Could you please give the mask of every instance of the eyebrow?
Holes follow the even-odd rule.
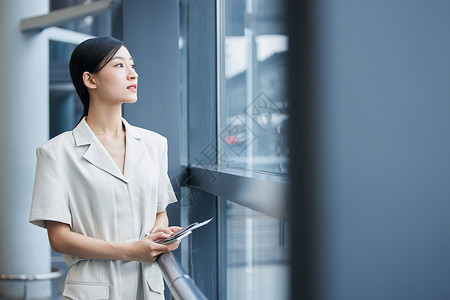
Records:
[[[123,60],[127,60],[123,57],[121,56],[116,56],[111,59],[112,60],[119,59]],[[134,61],[132,57],[130,57],[129,60]]]

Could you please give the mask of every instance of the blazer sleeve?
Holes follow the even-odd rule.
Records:
[[[158,197],[157,212],[159,213],[165,210],[168,204],[172,203],[177,202],[177,199],[173,189],[172,185],[168,176],[168,157],[167,153],[168,149],[167,144],[167,139],[164,139],[164,147],[160,170],[158,188]]]
[[[53,153],[46,146],[42,146],[36,149],[37,160],[33,191],[31,208],[29,222],[40,227],[46,228],[46,221],[49,220],[64,223],[71,225],[71,218],[68,193],[63,179],[63,175],[60,167]]]

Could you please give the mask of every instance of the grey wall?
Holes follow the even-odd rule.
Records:
[[[323,299],[450,299],[450,37],[450,1],[361,1],[343,0],[339,1],[321,0],[317,6],[317,80],[320,178],[319,176],[319,219],[320,279],[319,288]]]
[[[178,50],[179,22],[179,4],[177,0],[167,0],[163,1],[157,0],[124,0],[123,5],[123,38],[125,43],[134,59],[139,77],[138,82],[138,103],[124,106],[124,116],[131,124],[155,131],[168,138],[169,152],[169,174],[172,179],[179,172],[180,158],[180,106],[179,83],[179,55]]]

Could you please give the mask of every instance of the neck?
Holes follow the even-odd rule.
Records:
[[[88,116],[86,117],[86,121],[92,130],[96,135],[107,135],[114,136],[123,134],[124,130],[121,113],[121,107],[119,104],[117,107],[113,107],[98,109],[94,107],[90,106]]]

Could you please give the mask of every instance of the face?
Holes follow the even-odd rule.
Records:
[[[113,57],[99,72],[92,74],[91,87],[87,84],[90,93],[95,93],[97,99],[112,104],[133,103],[137,101],[137,81],[138,75],[135,70],[133,60],[128,50],[122,46]]]

